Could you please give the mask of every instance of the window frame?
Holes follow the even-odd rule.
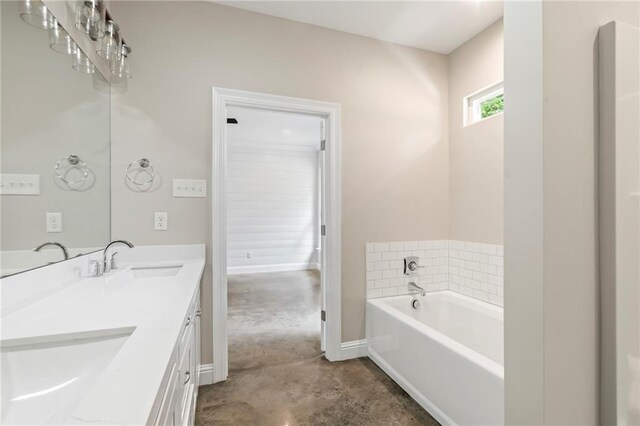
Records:
[[[477,91],[463,98],[463,127],[465,127],[483,121],[487,119],[504,113],[504,110],[488,117],[482,118],[481,113],[481,104],[486,101],[493,98],[504,94],[504,81],[500,80]]]

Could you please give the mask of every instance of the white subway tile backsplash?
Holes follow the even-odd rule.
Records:
[[[392,296],[396,296],[398,295],[398,291],[397,288],[393,287],[388,287],[390,288],[384,288],[382,292],[384,298],[385,297]]]
[[[387,261],[379,261],[374,264],[374,270],[382,271],[385,270],[390,269],[389,262]]]
[[[382,289],[370,289],[372,290],[367,290],[367,298],[375,298],[382,297]]]
[[[382,277],[382,272],[380,271],[371,271],[366,274],[368,280],[372,280],[381,279]]]
[[[383,252],[382,255],[382,259],[385,260],[389,261],[390,260],[396,260],[397,258],[397,253],[392,251],[388,251],[390,252]]]
[[[397,271],[392,269],[388,269],[383,271],[383,278],[393,278],[397,277],[398,272]]]
[[[366,258],[367,262],[373,262],[382,260],[382,254],[380,253],[375,253],[371,252],[366,254]]]
[[[367,298],[372,298],[408,294],[408,283],[413,281],[424,287],[427,291],[450,290],[494,304],[503,306],[503,272],[503,246],[461,241],[433,240],[431,241],[418,241],[366,243],[366,278]],[[403,274],[404,258],[410,256],[418,256],[421,268],[418,275],[410,277]]]
[[[404,250],[407,251],[418,250],[419,248],[419,242],[415,241],[412,241],[408,242],[404,242]]]
[[[389,243],[389,250],[394,252],[403,251],[404,249],[404,243],[402,242],[393,242]]]
[[[389,251],[389,244],[387,243],[375,243],[374,247],[374,251],[377,252],[384,252]]]

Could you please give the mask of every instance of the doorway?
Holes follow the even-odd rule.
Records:
[[[213,286],[213,333],[214,383],[227,379],[229,368],[228,321],[228,282],[227,265],[231,266],[233,272],[242,271],[243,266],[245,272],[266,272],[284,267],[291,269],[302,268],[305,258],[308,267],[317,262],[320,270],[320,298],[322,302],[322,344],[326,358],[330,361],[340,360],[341,333],[340,280],[340,141],[339,123],[340,107],[336,104],[226,89],[213,88],[213,132],[212,221],[213,225],[212,246]],[[229,131],[227,122],[230,117],[230,110],[237,114],[241,112],[251,115],[248,111],[270,113],[272,118],[288,114],[312,119],[321,126],[318,130],[319,142],[317,153],[316,170],[318,185],[317,193],[319,205],[323,206],[315,216],[318,221],[314,226],[318,234],[312,253],[297,253],[299,257],[275,259],[277,263],[253,260],[253,252],[241,247],[229,257],[228,192],[232,179],[229,175],[230,168]]]

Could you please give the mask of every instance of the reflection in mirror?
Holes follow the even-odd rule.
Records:
[[[72,40],[65,40],[65,34],[55,21],[51,29],[43,29],[28,25],[21,17],[21,1],[0,1],[1,35],[1,123],[0,170],[1,176],[0,275],[5,276],[65,259],[65,249],[70,257],[104,248],[110,238],[110,144],[109,85],[88,61],[79,68],[77,48]],[[66,45],[63,50],[54,44],[55,40]]]

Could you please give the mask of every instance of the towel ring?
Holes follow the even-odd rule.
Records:
[[[150,186],[153,182],[155,178],[155,170],[147,158],[141,158],[141,159],[133,161],[130,163],[126,170],[126,177],[129,182],[134,185],[140,187]],[[130,173],[136,171],[145,171],[149,175],[149,179],[143,182],[138,182],[135,180],[135,176],[132,178]]]
[[[56,177],[66,184],[71,186],[83,184],[86,180],[89,174],[89,169],[86,163],[80,159],[77,155],[72,154],[61,159],[56,163],[55,168]],[[77,168],[83,175],[77,180],[70,180],[65,177],[67,172],[73,168]],[[64,166],[66,163],[66,167]]]

